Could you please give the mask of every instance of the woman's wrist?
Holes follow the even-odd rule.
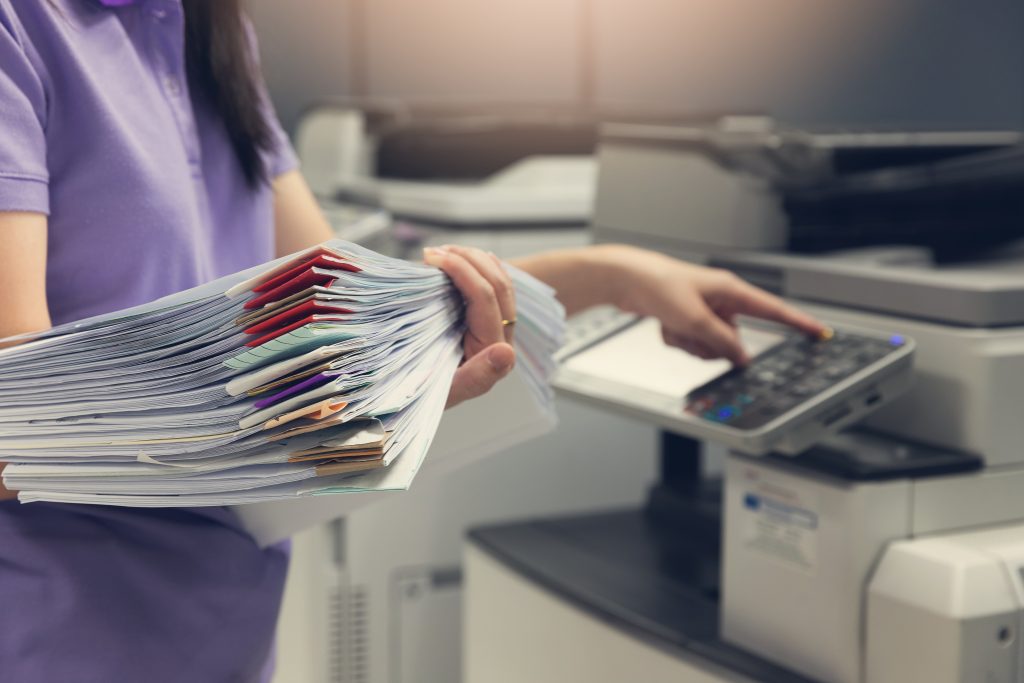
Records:
[[[582,248],[577,251],[577,263],[573,265],[583,276],[590,305],[613,304],[620,307],[622,298],[622,288],[625,281],[623,264],[625,254],[621,244],[601,244]]]
[[[657,276],[660,260],[666,257],[631,246],[620,244],[600,244],[591,246],[550,252],[511,261],[517,266],[537,277],[555,289],[560,300],[571,314],[595,305],[611,304],[632,312],[646,315],[646,300],[644,283]]]

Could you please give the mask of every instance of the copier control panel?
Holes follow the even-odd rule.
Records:
[[[570,344],[561,357],[563,365],[554,386],[567,394],[653,421],[675,433],[716,442],[753,456],[773,452],[796,455],[821,440],[824,436],[851,425],[899,395],[910,385],[914,342],[906,336],[835,327],[816,340],[794,331],[756,321],[743,320],[739,331],[754,359],[747,367],[731,367],[724,361],[703,361],[663,344],[656,321],[613,318],[597,323],[587,320],[585,342]],[[607,327],[603,339],[594,328]]]
[[[703,419],[740,430],[761,428],[823,395],[846,379],[888,359],[896,360],[907,345],[907,340],[898,334],[882,339],[831,330],[819,339],[811,339],[801,335],[789,335],[783,342],[759,355],[749,366],[735,369],[695,390],[687,398],[686,411]]]

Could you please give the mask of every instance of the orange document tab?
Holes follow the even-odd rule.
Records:
[[[377,469],[385,466],[382,458],[369,458],[364,460],[351,460],[336,462],[330,462],[326,464],[316,466],[315,471],[317,476],[328,476],[353,473]]]
[[[336,396],[278,416],[267,421],[264,425],[264,429],[271,429],[303,417],[315,420],[327,418],[342,410],[348,405],[346,401],[339,400]]]

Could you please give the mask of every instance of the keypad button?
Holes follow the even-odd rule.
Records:
[[[701,414],[708,410],[714,405],[713,401],[706,398],[697,398],[688,402],[686,411],[695,414]]]
[[[814,392],[812,388],[805,382],[801,382],[788,387],[788,394],[792,396],[801,398],[811,396]]]
[[[715,412],[717,419],[721,422],[727,422],[732,419],[739,416],[740,412],[735,406],[730,405],[726,405],[718,408]]]
[[[825,367],[821,370],[821,376],[826,379],[831,380],[838,380],[846,377],[855,372],[859,368],[856,363],[849,361],[840,361]]]
[[[757,428],[789,411],[893,351],[894,347],[883,340],[868,339],[841,333],[828,340],[811,340],[804,337],[793,337],[755,360],[748,368],[735,370],[709,383],[689,397],[686,410],[705,419],[743,429]]]

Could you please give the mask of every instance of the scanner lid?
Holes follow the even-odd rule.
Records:
[[[982,258],[953,263],[935,263],[928,248],[882,247],[812,255],[733,251],[710,254],[706,259],[709,264],[730,269],[751,281],[787,297],[957,326],[978,327],[1024,326],[1024,245],[1023,241]]]

